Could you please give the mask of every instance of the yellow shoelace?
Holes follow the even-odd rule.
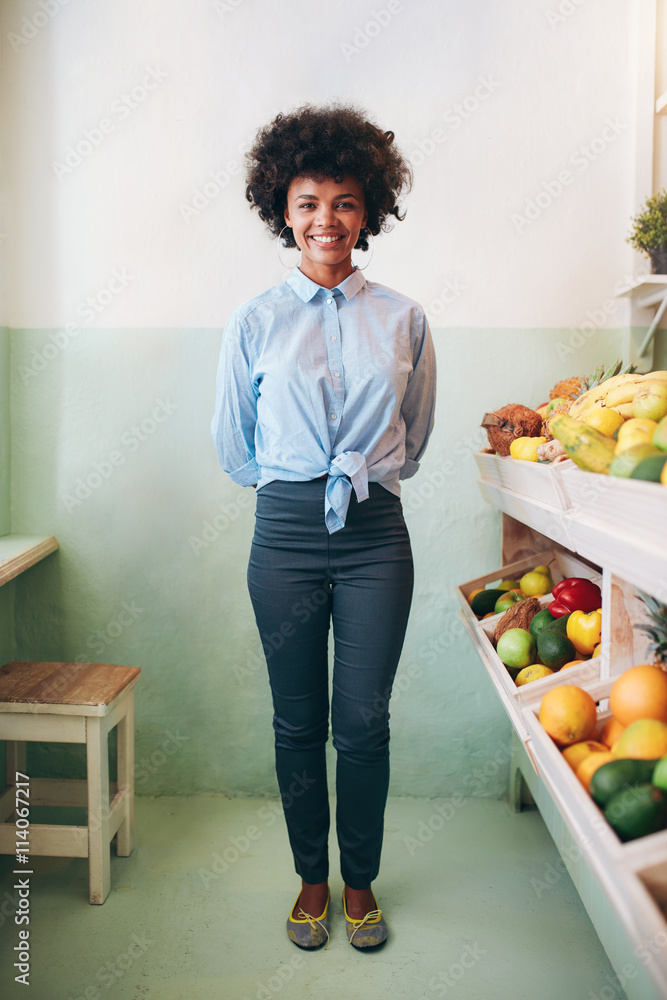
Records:
[[[325,951],[328,946],[329,940],[329,933],[326,927],[319,919],[312,916],[304,911],[300,908],[297,915],[297,918],[308,922],[313,932],[318,926],[326,933],[326,942],[324,946]]]
[[[350,944],[357,931],[367,923],[377,923],[381,918],[381,909],[377,909],[368,912],[362,920],[351,920],[348,916],[347,918],[352,924],[354,928],[349,938]]]

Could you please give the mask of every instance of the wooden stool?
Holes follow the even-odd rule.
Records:
[[[29,856],[89,857],[89,903],[103,904],[110,890],[110,841],[117,833],[117,855],[129,856],[133,847],[134,803],[134,688],[141,668],[99,664],[64,662],[10,662],[0,668],[0,739],[6,740],[6,788],[0,796],[0,854],[16,854],[18,838],[15,823],[17,796],[17,773],[26,775],[26,741],[85,743],[87,754],[87,780],[29,778],[29,805],[88,807],[88,826],[58,825],[31,823],[28,828]],[[117,725],[117,782],[111,783],[111,802],[108,763],[108,734]]]

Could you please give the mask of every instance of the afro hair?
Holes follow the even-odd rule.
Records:
[[[365,229],[361,231],[356,249],[368,249],[367,233],[376,235],[389,229],[387,222],[389,215],[402,220],[397,202],[403,191],[409,191],[412,181],[412,168],[394,145],[394,133],[384,132],[369,120],[364,112],[351,105],[330,104],[319,108],[307,104],[288,114],[279,114],[257,133],[254,144],[247,154],[246,198],[276,238],[285,227],[284,214],[289,186],[296,177],[310,177],[318,181],[331,177],[339,184],[345,175],[352,175],[363,189],[368,217]],[[292,231],[288,226],[283,237],[284,247],[296,247]]]

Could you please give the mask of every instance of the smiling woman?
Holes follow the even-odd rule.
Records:
[[[213,433],[222,466],[238,484],[257,488],[256,524],[248,568],[248,586],[265,653],[273,697],[276,769],[296,871],[302,878],[301,891],[287,921],[287,934],[298,947],[314,949],[328,942],[328,854],[329,812],[325,749],[329,727],[328,632],[333,623],[334,655],[331,725],[337,757],[337,833],[344,887],[343,908],[349,942],[358,949],[382,945],[389,931],[370,886],[379,869],[389,772],[389,699],[407,625],[413,589],[412,553],[401,506],[399,481],[415,474],[433,427],[435,391],[434,349],[424,313],[416,301],[367,279],[352,262],[352,250],[368,247],[368,235],[378,235],[391,215],[400,220],[398,197],[410,184],[410,168],[393,144],[393,132],[383,132],[356,109],[336,105],[319,109],[308,106],[276,119],[260,132],[250,153],[246,197],[280,243],[301,249],[301,263],[280,286],[269,289],[238,308],[227,323],[221,349]]]

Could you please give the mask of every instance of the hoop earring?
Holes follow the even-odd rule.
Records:
[[[284,230],[291,227],[287,226],[288,225],[284,226],[279,235],[276,242],[276,248],[279,260],[283,267],[287,268],[291,270],[296,266],[298,266],[301,262],[301,252],[297,264],[291,263],[285,263],[281,255],[281,240]]]
[[[365,270],[369,265],[372,259],[374,250],[374,237],[371,231],[368,229],[368,235],[371,241],[370,246],[370,255],[367,261],[363,267],[357,264],[353,260],[352,262],[355,268],[359,270]]]

